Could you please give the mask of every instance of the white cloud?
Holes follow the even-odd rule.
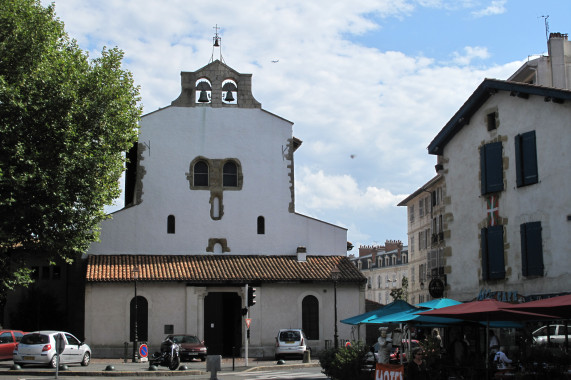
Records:
[[[507,0],[493,0],[489,6],[481,10],[472,12],[473,15],[477,17],[482,17],[486,16],[502,14],[506,12],[505,4],[507,3]]]
[[[454,63],[462,66],[471,64],[474,59],[486,59],[490,57],[488,50],[484,47],[477,47],[466,46],[464,49],[464,55],[454,51],[453,58]]]

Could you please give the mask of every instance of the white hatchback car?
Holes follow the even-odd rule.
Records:
[[[307,350],[311,350],[306,346],[307,338],[301,329],[280,329],[276,338],[275,357],[276,360],[290,356],[300,357],[303,358],[304,352]]]
[[[24,335],[21,340],[15,348],[13,354],[13,360],[15,364],[23,365],[30,364],[46,364],[54,368],[57,366],[57,361],[58,357],[56,349],[56,343],[57,339],[66,344],[59,358],[60,364],[81,364],[83,367],[89,365],[91,357],[91,349],[87,344],[82,342],[70,333],[59,331],[36,331]]]

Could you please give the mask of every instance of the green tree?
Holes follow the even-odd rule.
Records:
[[[43,8],[39,0],[1,0],[0,6],[0,305],[7,291],[17,286],[31,284],[30,269],[26,268],[22,253],[46,255],[51,260],[58,258],[70,263],[87,249],[98,237],[98,225],[105,217],[104,206],[110,204],[120,194],[119,179],[124,169],[125,153],[137,139],[139,119],[142,111],[138,87],[134,85],[132,74],[121,68],[123,52],[116,48],[103,50],[99,58],[91,59],[64,30],[64,24],[55,16],[54,4]]]
[[[390,295],[393,299],[394,300],[402,300],[408,302],[408,281],[407,277],[403,276],[401,283],[401,288],[399,288],[391,290]]]

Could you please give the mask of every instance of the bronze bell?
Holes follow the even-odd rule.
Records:
[[[209,101],[207,93],[205,90],[201,90],[200,95],[198,101],[198,102],[203,103],[208,103]]]
[[[212,46],[217,47],[221,46],[220,45],[219,42],[219,38],[217,37],[215,37],[214,45]]]
[[[233,96],[232,91],[228,91],[226,92],[225,101],[230,102],[234,101],[235,100]]]

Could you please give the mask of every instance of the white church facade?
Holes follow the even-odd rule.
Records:
[[[251,93],[251,75],[239,73],[216,59],[198,71],[181,73],[182,92],[169,106],[143,116],[140,125],[139,141],[128,154],[124,207],[102,223],[100,242],[92,244],[88,254],[85,300],[85,338],[99,355],[121,355],[127,342],[137,340],[147,342],[153,351],[169,332],[194,334],[205,340],[210,353],[228,355],[243,346],[249,334],[249,353],[253,358],[274,356],[275,337],[279,328],[305,328],[312,350],[320,350],[332,343],[335,325],[334,314],[335,294],[339,320],[364,312],[365,306],[365,279],[346,257],[347,229],[295,213],[294,153],[301,143],[292,133],[293,123],[262,109]],[[246,285],[256,287],[256,304],[244,315],[246,303]],[[350,339],[350,328],[339,323],[339,338]],[[341,278],[334,284],[331,275],[333,268],[341,270]],[[244,317],[251,318],[250,332],[245,328]]]

